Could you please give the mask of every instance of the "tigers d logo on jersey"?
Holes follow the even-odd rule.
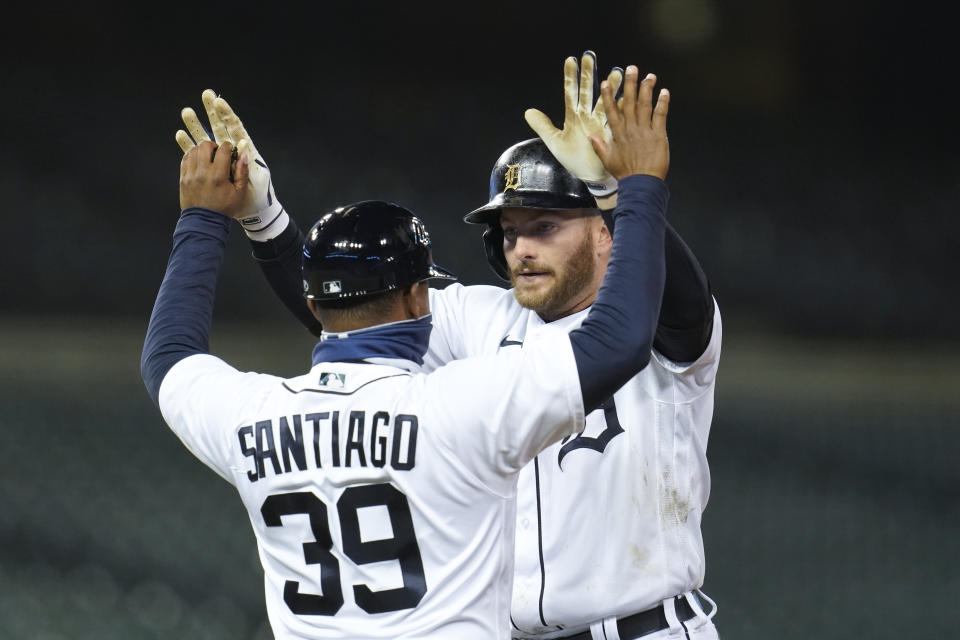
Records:
[[[504,192],[511,189],[517,190],[521,185],[521,177],[522,173],[520,164],[514,164],[510,165],[507,165],[507,170],[505,174],[505,183]]]
[[[585,436],[583,432],[572,438],[568,436],[562,440],[563,445],[558,454],[558,465],[562,471],[562,460],[570,453],[576,450],[592,450],[602,455],[612,439],[624,432],[619,419],[613,396],[610,396],[594,413],[603,410],[604,429],[594,437],[590,436]]]

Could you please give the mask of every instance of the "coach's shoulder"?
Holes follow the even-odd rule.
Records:
[[[465,308],[483,307],[488,309],[500,305],[510,306],[514,301],[511,290],[496,286],[488,285],[464,285],[460,283],[454,283],[442,289],[430,289],[430,300],[432,309],[448,307]]]

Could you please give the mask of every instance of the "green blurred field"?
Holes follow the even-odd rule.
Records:
[[[955,348],[924,352],[881,344],[839,345],[742,336],[727,328],[710,449],[714,486],[704,525],[707,548],[707,593],[719,602],[718,626],[726,639],[951,636],[960,625],[960,613],[952,602],[959,583],[960,471],[955,463],[960,447],[960,354]],[[248,522],[233,489],[191,456],[165,426],[139,380],[139,354],[145,323],[7,318],[0,323],[0,639],[271,638],[265,619],[260,568]],[[239,367],[293,375],[308,367],[311,337],[291,326],[261,347],[250,330],[216,322],[212,349]]]

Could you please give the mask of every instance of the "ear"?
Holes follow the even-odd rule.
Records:
[[[594,222],[595,242],[596,249],[599,254],[609,256],[612,249],[612,236],[608,227],[601,216],[597,216],[598,223]]]
[[[429,298],[429,285],[425,282],[412,283],[403,296],[406,313],[410,319],[419,318],[430,313]]]
[[[320,316],[320,312],[316,302],[316,300],[307,298],[306,301],[307,306],[310,311],[315,318],[322,323],[322,320]]]

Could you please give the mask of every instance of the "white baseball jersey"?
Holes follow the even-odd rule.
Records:
[[[705,450],[713,412],[714,385],[720,353],[721,320],[717,309],[708,348],[695,363],[675,364],[654,351],[649,365],[621,388],[605,406],[588,414],[584,432],[548,447],[519,475],[515,572],[511,616],[513,635],[547,638],[579,632],[598,619],[644,611],[673,596],[702,586],[705,568],[700,523],[711,485]],[[536,313],[519,306],[510,290],[486,286],[454,285],[430,292],[434,326],[425,367],[436,367],[456,358],[517,351],[546,326],[571,330],[582,323],[586,310],[546,325]]]
[[[303,376],[289,379],[238,371],[213,355],[192,355],[175,364],[163,379],[158,400],[164,418],[192,453],[238,489],[255,533],[264,573],[267,610],[276,638],[475,639],[508,638],[517,473],[545,446],[583,428],[583,405],[572,347],[564,330],[541,334],[534,345],[496,357],[459,361],[428,375],[397,364],[322,363]]]

